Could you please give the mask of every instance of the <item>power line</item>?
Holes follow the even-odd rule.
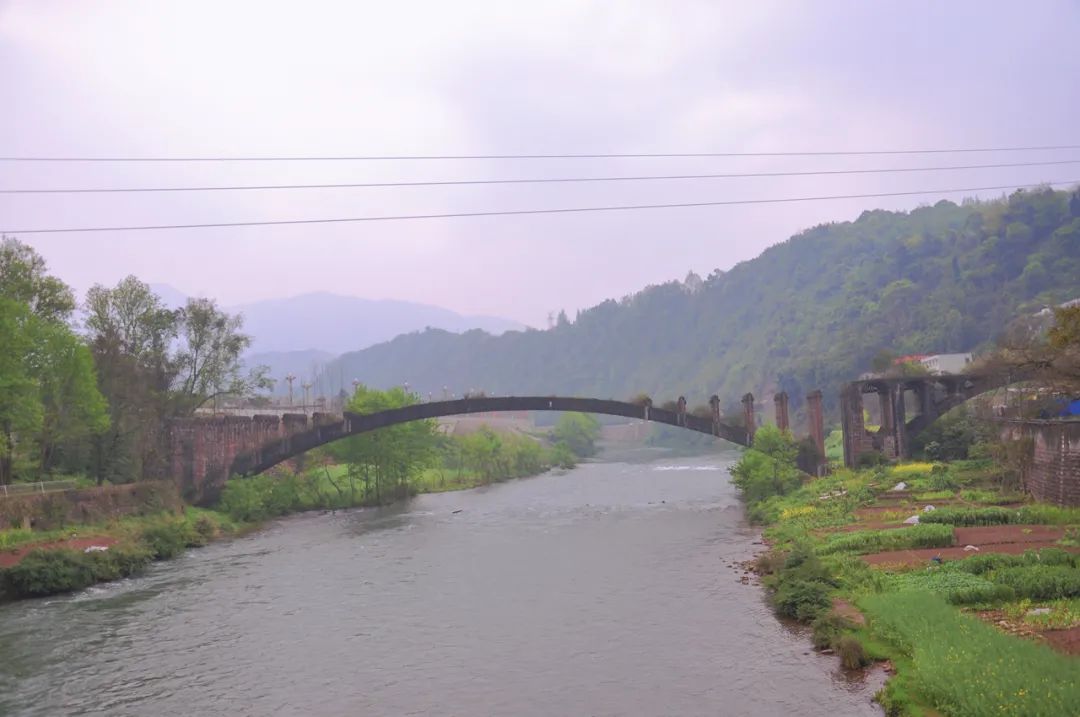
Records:
[[[156,156],[146,157],[112,156],[1,156],[0,161],[11,162],[207,162],[366,161],[417,160],[485,160],[508,159],[588,159],[643,158],[767,157],[905,155],[1040,151],[1080,149],[1080,144],[1014,147],[924,149],[851,151],[847,150],[812,151],[740,152],[633,153],[532,154],[460,155],[365,155],[343,156]]]
[[[703,202],[601,206],[587,207],[488,211],[333,218],[256,221],[130,226],[68,228],[10,229],[0,230],[0,234],[7,235],[169,230],[178,229],[229,228],[241,227],[347,223],[456,218],[577,213],[745,205],[891,197],[1030,188],[1035,187],[1079,184],[1080,180],[1062,180],[1053,182],[945,189],[903,191],[893,192],[781,198],[709,201]]]
[[[1028,162],[905,168],[890,168],[773,172],[627,176],[496,179],[350,183],[263,185],[225,185],[178,187],[69,188],[47,189],[0,189],[0,194],[78,194],[190,192],[216,191],[324,189],[411,187],[523,184],[610,182],[662,180],[677,180],[814,176],[968,170],[1000,168],[1035,167],[1080,164],[1080,159]]]

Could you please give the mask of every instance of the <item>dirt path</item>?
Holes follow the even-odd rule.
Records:
[[[97,537],[87,537],[27,544],[8,550],[0,552],[0,568],[9,568],[19,563],[27,554],[37,549],[59,549],[64,548],[81,551],[91,546],[101,546],[110,547],[118,542],[116,538],[103,536]]]

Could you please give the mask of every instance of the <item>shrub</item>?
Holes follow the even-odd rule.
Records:
[[[778,614],[805,622],[811,622],[831,607],[831,601],[829,597],[829,587],[820,582],[796,579],[782,582],[773,597],[773,604]]]
[[[855,628],[855,624],[846,618],[829,610],[814,620],[812,624],[812,642],[817,649],[824,649],[829,648],[836,649],[843,634]]]
[[[92,565],[86,558],[85,554],[66,549],[34,550],[24,557],[19,563],[3,572],[3,586],[5,591],[16,597],[41,596],[80,589],[95,583],[96,579]]]
[[[180,555],[189,545],[187,526],[183,523],[177,522],[171,522],[150,526],[144,530],[139,538],[145,543],[153,559],[169,559]]]
[[[842,666],[847,669],[859,669],[870,664],[870,660],[866,654],[862,644],[858,639],[852,635],[844,635],[838,640],[837,651],[840,657]]]

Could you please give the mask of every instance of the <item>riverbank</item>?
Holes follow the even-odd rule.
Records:
[[[505,474],[495,478],[472,469],[437,467],[426,469],[409,482],[406,496],[382,496],[382,503],[366,497],[369,493],[357,490],[358,479],[343,465],[324,465],[299,473],[286,469],[248,479],[231,481],[214,509],[185,506],[179,511],[169,510],[90,523],[68,523],[62,528],[46,531],[23,529],[0,530],[0,602],[72,592],[95,584],[140,575],[152,562],[171,559],[191,548],[203,547],[213,540],[241,535],[260,528],[267,520],[299,512],[337,510],[385,505],[419,494],[465,490],[517,478],[534,476],[553,469],[546,464],[505,467]]]
[[[774,481],[785,495],[744,489],[749,517],[761,525],[768,548],[754,563],[777,614],[810,625],[815,647],[837,653],[845,668],[855,669],[886,660],[895,673],[877,698],[889,715],[1073,715],[1080,704],[1080,658],[1076,658],[1080,622],[1080,511],[1027,502],[1023,496],[1001,489],[1001,470],[990,460],[938,464],[916,463],[857,471],[841,470],[827,477],[787,486]]]

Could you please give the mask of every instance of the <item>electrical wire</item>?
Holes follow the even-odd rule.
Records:
[[[383,155],[277,156],[145,156],[0,156],[0,161],[9,162],[214,162],[363,161],[420,160],[589,159],[743,157],[849,156],[945,154],[954,153],[978,153],[1071,150],[1080,149],[1080,144],[971,148],[876,150],[853,151],[849,150],[806,151],[645,153],[494,154],[490,155]]]
[[[0,189],[0,194],[13,195],[40,194],[92,194],[231,191],[368,188],[527,184],[588,183],[640,181],[786,177],[873,174],[992,169],[999,168],[1035,167],[1080,164],[1080,159],[1028,162],[903,168],[887,168],[799,171],[665,175],[535,178],[420,181],[392,182],[256,185],[219,185],[176,187],[63,188],[49,189]]]
[[[475,217],[556,214],[663,209],[804,202],[849,199],[859,199],[1015,189],[1034,187],[1078,184],[1080,180],[1062,180],[1035,184],[1010,185],[838,195],[760,199],[726,200],[682,203],[622,205],[563,208],[464,212],[336,218],[201,223],[156,225],[67,228],[12,229],[0,230],[2,234],[20,235],[38,234],[145,231],[266,226],[329,224]]]

